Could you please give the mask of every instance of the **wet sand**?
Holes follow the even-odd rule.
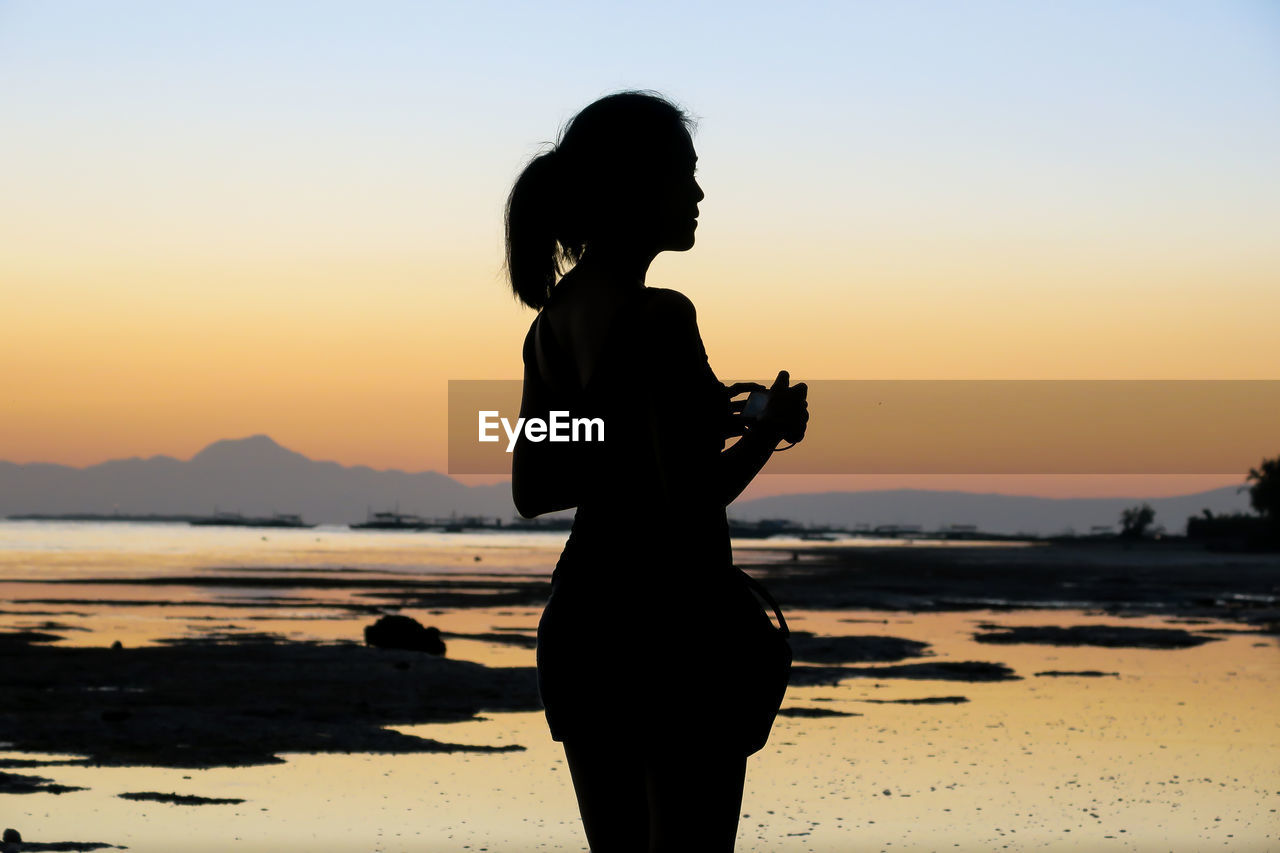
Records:
[[[1152,849],[1264,849],[1277,843],[1280,796],[1280,669],[1275,658],[1279,559],[1167,548],[813,549],[754,555],[749,567],[779,599],[796,631],[794,678],[770,744],[751,764],[739,850],[845,850],[869,844],[902,849]],[[10,602],[0,616],[2,799],[26,839],[104,837],[138,850],[165,850],[158,841],[185,809],[209,816],[234,809],[234,832],[206,823],[211,849],[312,850],[375,849],[462,850],[460,841],[492,849],[583,849],[568,776],[538,712],[531,646],[546,576],[390,577],[377,573],[283,569],[227,572],[0,582]],[[404,790],[367,782],[395,807],[346,813],[351,825],[304,844],[296,832],[318,790],[300,782],[301,767],[326,766],[333,797],[353,796],[354,760],[398,779],[397,766],[428,774]],[[445,657],[367,648],[360,631],[381,612],[403,612],[440,629],[449,646]],[[450,797],[424,804],[419,789],[449,767],[469,769]],[[397,808],[433,825],[394,841],[383,830],[411,826]],[[256,819],[286,812],[289,825]],[[1196,842],[1181,846],[1177,834],[1195,831]],[[266,771],[290,782],[264,785]],[[1061,776],[1055,785],[1039,755]]]
[[[1180,541],[1125,544],[1115,542],[1034,543],[1021,547],[943,547],[905,546],[890,548],[840,547],[791,550],[800,558],[759,566],[770,590],[784,605],[806,609],[850,609],[916,612],[989,609],[1096,610],[1119,616],[1153,615],[1232,621],[1274,630],[1280,622],[1280,554],[1223,554]]]

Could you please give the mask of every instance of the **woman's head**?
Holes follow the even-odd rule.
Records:
[[[690,134],[692,119],[682,110],[656,93],[622,92],[599,99],[582,110],[563,129],[555,146],[529,163],[513,187],[506,206],[506,241],[507,266],[515,296],[534,309],[545,304],[560,274],[592,245],[651,257],[664,250],[684,250],[693,246],[698,202],[703,196],[693,176],[696,159]]]

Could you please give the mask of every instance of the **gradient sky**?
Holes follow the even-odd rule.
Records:
[[[446,380],[519,377],[521,340],[533,315],[513,302],[501,272],[501,205],[517,172],[579,107],[620,88],[660,89],[701,117],[696,141],[704,200],[695,250],[658,258],[648,283],[680,289],[694,300],[712,365],[722,379],[768,377],[785,367],[797,378],[1278,378],[1280,300],[1280,6],[1270,2],[744,3],[242,3],[0,2],[0,459],[85,464],[132,455],[191,455],[213,440],[262,432],[313,458],[409,470],[444,469]],[[1051,493],[1132,492],[1141,482],[1055,480],[1017,487]],[[1153,493],[1219,483],[1186,479],[1148,481]],[[990,479],[938,478],[950,487],[991,487]],[[779,477],[769,490],[818,485]],[[826,488],[876,482],[820,478]]]

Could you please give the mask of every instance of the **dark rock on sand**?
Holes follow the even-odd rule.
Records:
[[[327,570],[320,570],[309,576],[298,577],[295,569],[283,576],[246,576],[240,573],[155,576],[145,578],[111,577],[49,579],[40,581],[50,585],[156,587],[170,587],[202,590],[201,599],[209,592],[224,587],[259,590],[254,598],[219,599],[216,606],[220,609],[243,608],[279,608],[282,596],[270,597],[272,589],[288,589],[290,602],[297,607],[375,614],[388,607],[421,609],[532,606],[544,604],[551,589],[548,578],[497,573],[471,578],[438,577],[421,579],[360,577],[335,577]],[[30,598],[12,599],[17,604],[56,604],[61,607],[81,605],[128,607],[139,606],[188,606],[191,599],[176,591],[168,598]],[[351,596],[345,601],[315,594],[314,590],[348,590]]]
[[[1066,626],[1029,626],[1007,627],[991,626],[992,631],[973,635],[977,642],[999,644],[1037,644],[1067,646],[1091,646],[1123,648],[1170,649],[1195,647],[1220,638],[1191,633],[1183,629],[1163,628],[1148,628],[1104,625]]]
[[[89,763],[83,759],[29,759],[1,758],[0,763],[0,768],[26,768],[56,766],[83,766]]]
[[[37,624],[28,627],[41,631],[75,631],[88,632],[93,630],[85,626],[73,625],[52,620],[46,620]]]
[[[23,853],[68,853],[83,853],[103,849],[128,849],[126,845],[116,845],[100,842],[67,842],[24,842],[19,849]]]
[[[70,792],[85,790],[86,788],[61,785],[55,783],[50,779],[39,776],[4,772],[0,771],[0,794],[19,794],[42,793],[60,794]]]
[[[50,643],[62,640],[62,636],[39,631],[21,630],[23,631],[0,632],[0,647],[20,647],[36,643]]]
[[[1086,670],[1084,671],[1046,671],[1034,673],[1038,677],[1119,677],[1119,673],[1113,672],[1106,672],[1094,670]]]
[[[116,795],[120,798],[139,801],[150,801],[183,805],[241,804],[247,801],[239,798],[213,798],[190,795],[179,795],[175,793],[143,792],[127,792]]]
[[[815,663],[887,663],[927,655],[929,644],[902,638],[883,636],[816,636],[808,632],[792,631],[790,637],[793,660]]]
[[[540,709],[533,667],[492,667],[412,652],[380,650],[358,644],[289,643],[217,643],[113,649],[30,645],[20,648],[0,647],[0,671],[5,672],[5,689],[0,691],[0,737],[12,751],[79,755],[94,764],[121,766],[211,767],[277,763],[279,752],[486,752],[520,750],[520,746],[462,746],[391,731],[388,726],[473,719],[483,711],[532,711]],[[129,716],[110,722],[103,719],[104,711],[129,711]],[[412,660],[410,671],[397,670],[396,662]]]
[[[364,627],[365,644],[379,648],[429,652],[436,655],[445,655],[445,645],[437,628],[424,626],[413,618],[401,615],[388,615],[380,618],[372,625]]]
[[[970,701],[967,697],[961,696],[943,696],[941,697],[930,697],[886,700],[874,699],[864,699],[858,701],[877,704],[896,704],[919,705],[944,704],[959,704],[966,703]]]
[[[443,632],[442,636],[453,638],[468,639],[514,646],[530,649],[537,648],[537,637],[531,634],[509,633],[473,633]]]
[[[1002,664],[987,662],[953,662],[943,661],[878,667],[810,666],[794,666],[791,671],[790,684],[794,686],[833,685],[850,678],[898,679],[979,682],[987,682],[1019,680],[1019,676],[1010,668]]]
[[[286,636],[280,633],[272,632],[258,632],[246,631],[235,626],[230,626],[232,630],[208,630],[194,636],[167,638],[156,641],[163,644],[179,646],[186,645],[201,645],[209,643],[228,643],[232,644],[249,643],[280,643],[288,641]]]
[[[779,710],[777,715],[787,717],[819,718],[828,717],[841,717],[862,716],[858,713],[824,708],[804,707],[787,707]]]
[[[119,846],[101,842],[41,842],[23,841],[19,832],[11,827],[4,831],[3,840],[0,844],[0,853],[35,853],[35,851],[59,851],[63,853],[78,853],[103,849],[128,849],[124,846]]]

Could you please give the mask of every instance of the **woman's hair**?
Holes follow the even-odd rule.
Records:
[[[505,211],[506,265],[515,297],[536,310],[546,304],[559,277],[580,258],[590,242],[626,220],[628,212],[635,207],[641,192],[658,170],[671,167],[672,142],[682,134],[687,138],[694,124],[692,117],[661,95],[644,91],[625,91],[605,96],[582,109],[560,132],[558,141],[551,149],[533,158],[517,179],[508,198]]]

